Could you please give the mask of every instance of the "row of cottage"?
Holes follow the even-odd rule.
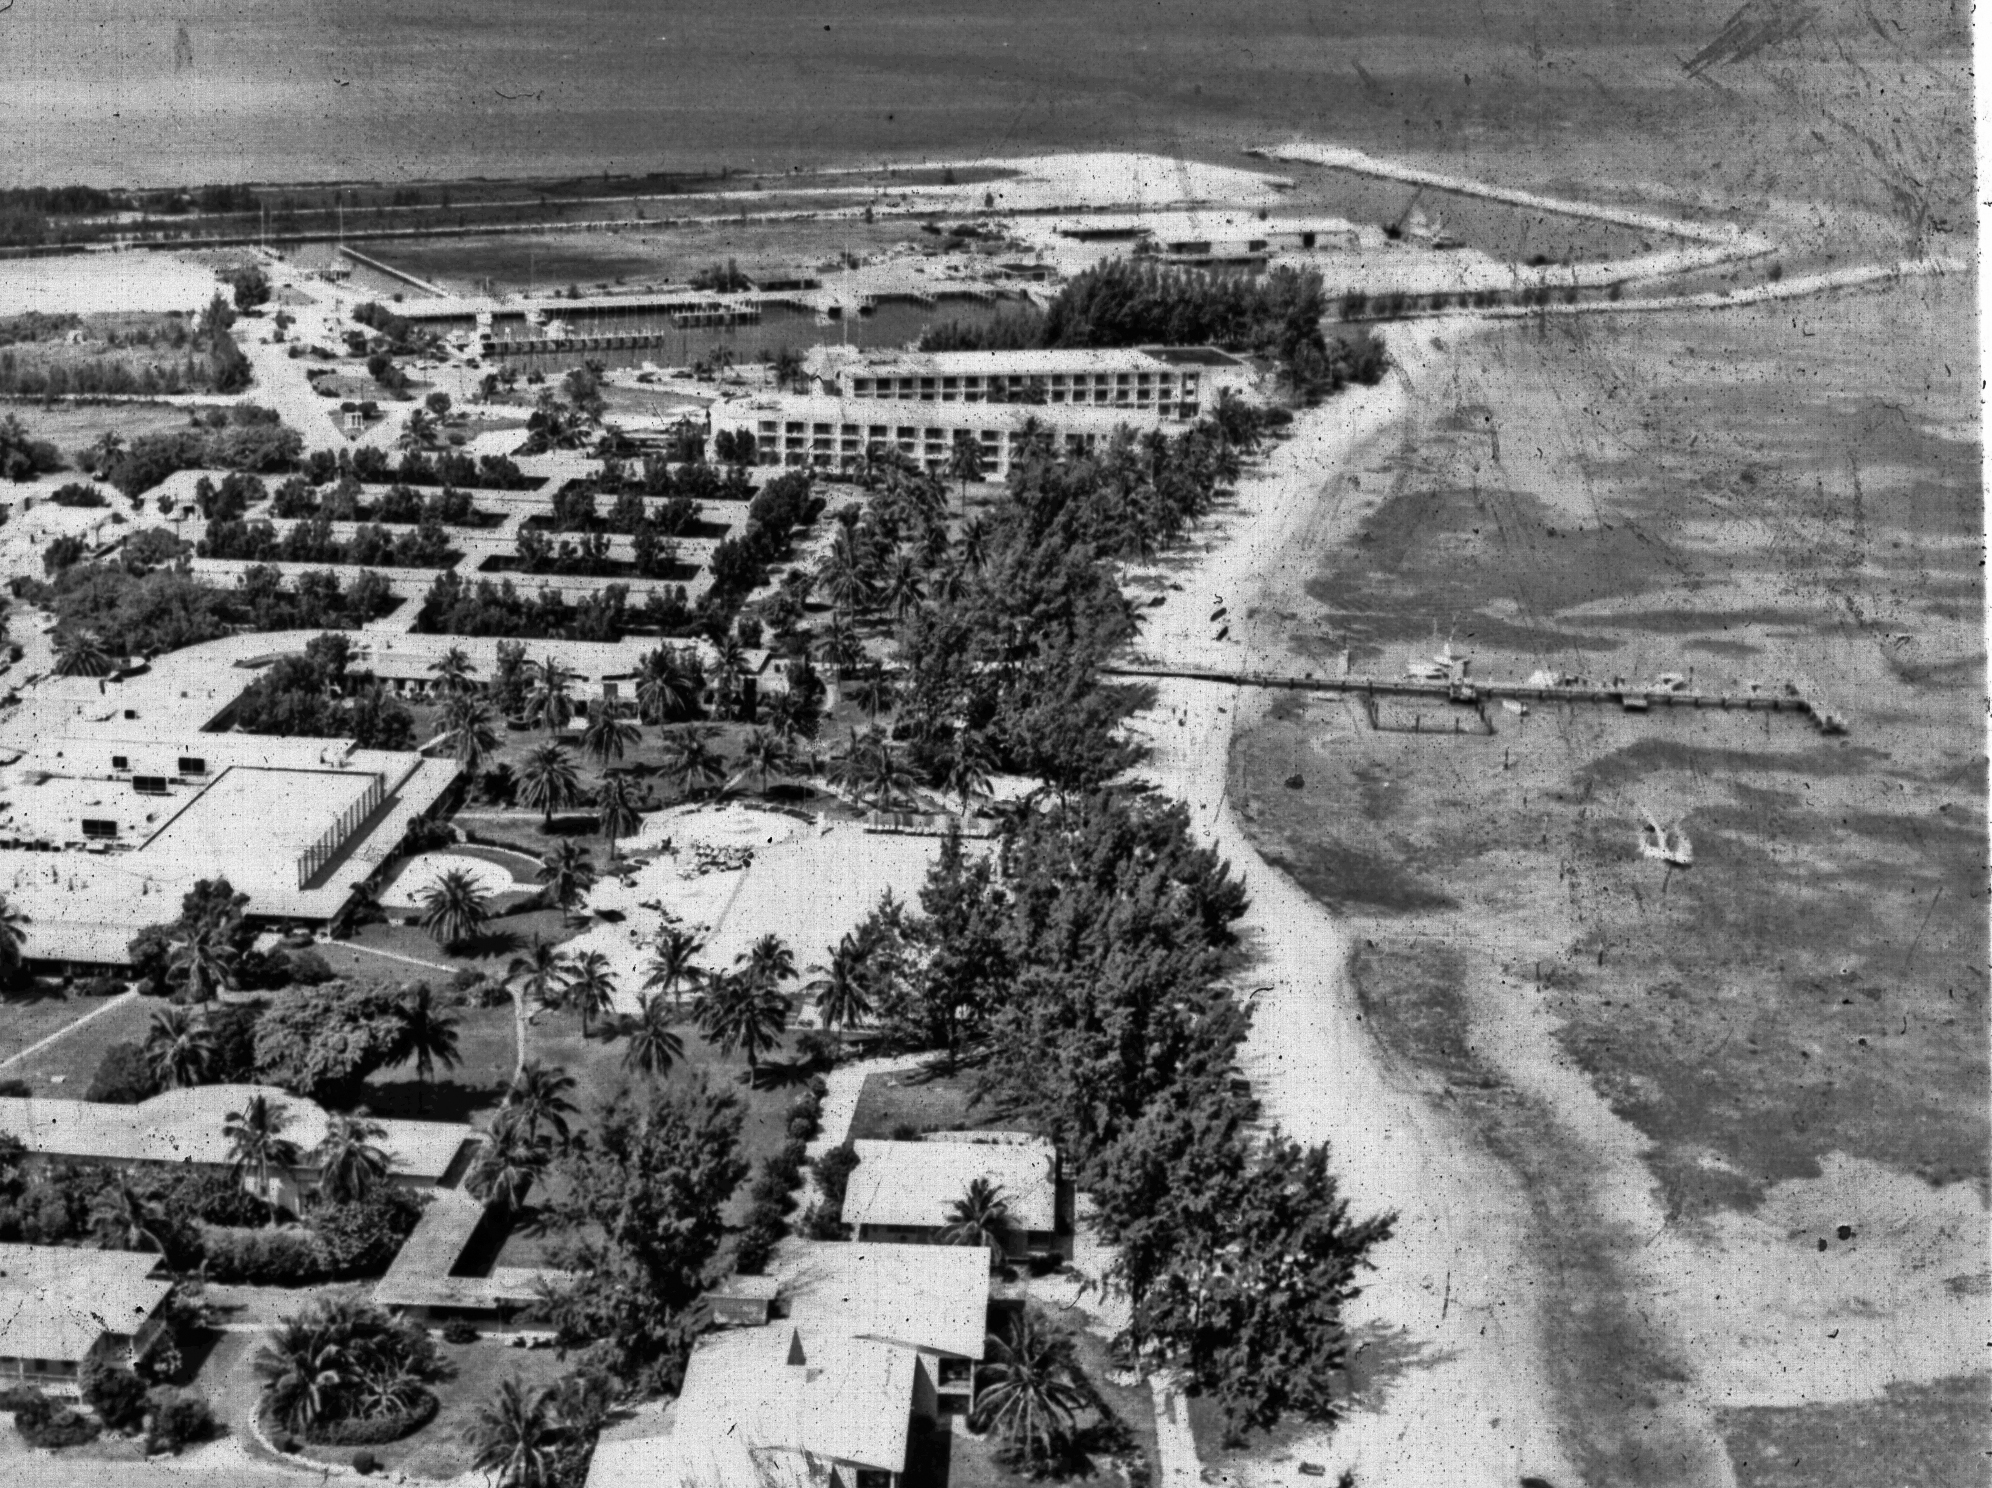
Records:
[[[920,1142],[857,1142],[843,1210],[850,1241],[785,1242],[769,1276],[729,1278],[711,1298],[714,1327],[695,1348],[678,1398],[645,1409],[605,1433],[591,1467],[590,1488],[897,1488],[922,1426],[971,1412],[992,1318],[991,1255],[984,1247],[942,1244],[956,1204],[978,1181],[1001,1195],[1010,1226],[1003,1245],[1011,1260],[1070,1254],[1072,1198],[1051,1145],[1020,1133],[937,1133]],[[89,1360],[136,1365],[161,1335],[173,1284],[153,1254],[0,1244],[0,1378],[71,1393]],[[527,1329],[542,1273],[466,1265],[467,1256],[496,1254],[489,1228],[504,1221],[460,1187],[481,1138],[472,1127],[439,1122],[381,1122],[392,1181],[431,1194],[423,1217],[373,1294],[383,1307],[431,1326],[462,1317],[493,1333]],[[278,1091],[226,1084],[167,1092],[135,1107],[37,1098],[0,1098],[0,1132],[19,1142],[29,1162],[56,1160],[142,1170],[236,1172],[224,1133],[228,1114],[258,1096],[281,1104],[301,1159],[270,1178],[270,1198],[295,1209],[317,1186],[313,1147],[329,1119],[314,1103]]]

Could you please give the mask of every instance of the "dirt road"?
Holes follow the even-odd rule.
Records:
[[[1535,1273],[1527,1239],[1528,1209],[1517,1181],[1444,1112],[1434,1110],[1392,1070],[1362,1024],[1346,975],[1346,948],[1334,920],[1298,886],[1259,860],[1223,799],[1229,746],[1242,698],[1232,689],[1180,682],[1161,685],[1157,706],[1134,721],[1154,746],[1145,774],[1190,806],[1199,829],[1244,875],[1252,900],[1242,931],[1256,958],[1248,976],[1260,990],[1244,1064],[1269,1118],[1300,1140],[1331,1142],[1334,1165],[1357,1212],[1397,1211],[1399,1227],[1350,1320],[1363,1346],[1351,1374],[1358,1391],[1350,1417],[1330,1438],[1294,1445],[1297,1456],[1354,1470],[1365,1488],[1514,1484],[1527,1474],[1562,1483],[1576,1480],[1562,1445],[1542,1353],[1537,1301],[1547,1280]],[[1339,469],[1360,467],[1370,444],[1388,432],[1430,362],[1432,329],[1424,328],[1392,340],[1400,370],[1378,389],[1354,391],[1300,420],[1294,433],[1241,488],[1239,505],[1211,525],[1207,550],[1148,621],[1139,649],[1145,659],[1198,668],[1271,662],[1284,655],[1276,617],[1251,612],[1282,563],[1303,561],[1308,531],[1333,517],[1322,498]],[[1214,639],[1227,619],[1231,637]]]

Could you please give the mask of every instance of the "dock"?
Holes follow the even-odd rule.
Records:
[[[1184,680],[1361,698],[1394,696],[1426,699],[1468,706],[1499,700],[1617,706],[1627,713],[1642,714],[1658,708],[1715,709],[1725,711],[1799,714],[1808,718],[1823,734],[1836,735],[1848,732],[1844,719],[1813,699],[1797,693],[1720,694],[1694,691],[1594,685],[1535,685],[1520,683],[1413,680],[1354,675],[1337,677],[1293,676],[1256,672],[1132,666],[1103,666],[1102,675],[1129,680]]]

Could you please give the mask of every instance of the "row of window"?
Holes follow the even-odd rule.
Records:
[[[919,393],[948,390],[1021,389],[1035,384],[1050,388],[1173,387],[1177,379],[1175,373],[1166,372],[1053,374],[1046,376],[1011,374],[974,375],[955,377],[855,377],[850,380],[857,396]],[[1181,380],[1184,391],[1194,391],[1199,380],[1198,373],[1184,373]]]

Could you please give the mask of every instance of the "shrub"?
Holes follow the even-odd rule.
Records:
[[[270,1443],[279,1452],[287,1455],[295,1453],[300,1445],[296,1437],[286,1430],[278,1430],[270,1434]]]
[[[381,1465],[378,1458],[369,1450],[362,1450],[353,1457],[351,1465],[356,1472],[364,1476],[369,1476],[378,1471]]]
[[[328,1272],[341,1277],[384,1272],[421,1216],[422,1200],[403,1188],[383,1187],[363,1202],[323,1206],[314,1212],[310,1222],[317,1239],[319,1255]]]
[[[841,1206],[819,1199],[811,1205],[802,1218],[800,1229],[805,1238],[816,1240],[842,1240],[846,1238],[845,1227],[841,1217]]]
[[[859,1162],[854,1145],[848,1141],[816,1158],[813,1165],[818,1185],[826,1196],[836,1207],[840,1215],[849,1179]]]
[[[101,1432],[100,1423],[93,1417],[71,1406],[45,1403],[45,1408],[16,1410],[14,1427],[30,1446],[43,1449],[57,1449],[85,1444],[95,1439]]]
[[[427,1426],[439,1410],[439,1401],[434,1394],[425,1390],[409,1410],[399,1414],[313,1423],[305,1428],[304,1439],[308,1443],[325,1446],[367,1446],[384,1444],[399,1440]]]
[[[144,1384],[133,1371],[92,1358],[84,1367],[80,1381],[81,1397],[107,1426],[121,1430],[138,1424],[144,1413],[147,1392]]]
[[[293,984],[308,987],[320,986],[335,979],[336,975],[322,954],[312,948],[289,952],[290,978]]]
[[[781,1206],[757,1200],[750,1210],[735,1251],[735,1269],[741,1275],[759,1275],[764,1269],[775,1245],[787,1231]]]
[[[816,1134],[818,1123],[811,1117],[799,1115],[789,1117],[786,1130],[790,1139],[806,1142]]]
[[[301,1227],[247,1230],[204,1226],[202,1238],[209,1282],[220,1284],[276,1285],[294,1286],[307,1285],[326,1279],[332,1270],[317,1234]]]
[[[454,1318],[446,1322],[440,1332],[445,1342],[455,1345],[465,1345],[478,1341],[480,1335],[476,1327],[466,1319]]]
[[[784,1171],[793,1175],[794,1181],[799,1181],[801,1169],[807,1158],[807,1142],[803,1139],[792,1134],[785,1143],[779,1154],[779,1162]]]
[[[158,1093],[158,1085],[140,1044],[127,1041],[115,1043],[107,1047],[84,1097],[87,1101],[124,1104],[137,1104]]]
[[[92,485],[80,482],[71,482],[57,489],[49,499],[59,506],[75,508],[98,508],[108,504],[106,498]]]
[[[208,1225],[259,1231],[270,1219],[272,1207],[266,1202],[223,1173],[186,1173],[177,1178],[163,1196],[165,1207],[185,1218]]]
[[[159,1386],[152,1391],[149,1398],[151,1407],[146,1436],[147,1453],[179,1452],[182,1447],[205,1441],[216,1433],[217,1425],[213,1411],[204,1397],[176,1390],[168,1386]]]
[[[44,1409],[48,1406],[48,1399],[39,1388],[26,1385],[15,1385],[0,1391],[0,1411],[11,1412]]]

